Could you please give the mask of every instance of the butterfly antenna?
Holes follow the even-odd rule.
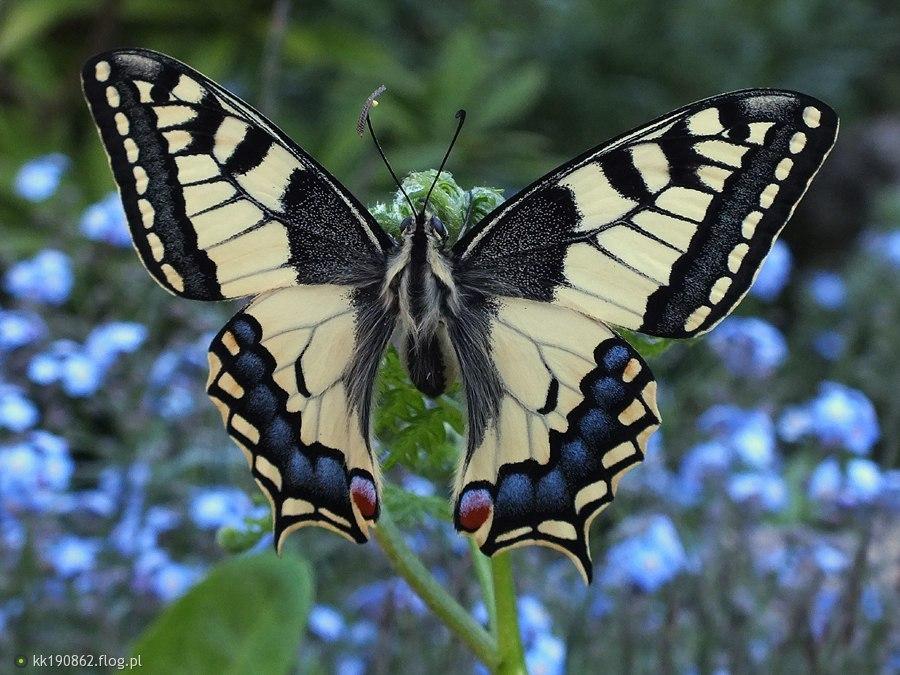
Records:
[[[404,196],[410,206],[412,214],[416,214],[416,210],[412,202],[388,161],[380,143],[373,128],[369,114],[370,109],[378,105],[378,97],[386,91],[385,85],[380,85],[366,100],[363,106],[358,119],[356,127],[357,133],[362,137],[367,126],[381,158],[400,191]]]
[[[426,196],[421,213],[418,217],[423,217],[431,194],[437,182],[462,128],[466,118],[466,112],[463,108],[456,112],[455,117],[459,120],[454,135],[444,156],[433,182]]]

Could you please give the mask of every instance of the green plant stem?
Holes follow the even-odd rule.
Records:
[[[488,614],[489,626],[496,639],[497,633],[497,619],[491,563],[490,559],[481,553],[474,539],[469,536],[468,540],[474,568],[482,591],[483,600]]]
[[[524,654],[518,620],[515,586],[509,552],[493,556],[491,561],[496,614],[496,634],[499,653],[499,663],[494,672],[504,675],[526,674]]]
[[[403,577],[421,598],[431,609],[475,654],[488,667],[496,671],[500,660],[496,640],[477,623],[471,615],[457,602],[448,593],[404,542],[402,534],[382,504],[382,508],[377,526],[373,528],[374,536],[398,574]]]

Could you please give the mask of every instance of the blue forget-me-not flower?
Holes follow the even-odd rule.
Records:
[[[845,283],[838,273],[827,271],[818,271],[810,278],[807,288],[809,294],[815,303],[822,308],[833,311],[841,308],[846,301],[847,291]]]
[[[769,375],[782,364],[787,355],[787,345],[785,339],[779,330],[766,321],[753,317],[729,317],[711,332],[707,341],[710,347],[720,358],[727,369],[735,375],[756,378],[763,378]]]
[[[125,248],[131,246],[131,237],[120,196],[115,192],[110,192],[106,197],[86,208],[81,217],[79,226],[83,234],[92,240],[104,242],[116,246]]]
[[[47,329],[45,322],[38,315],[31,312],[12,310],[0,310],[0,351],[8,351],[19,348],[38,341],[46,335]]]
[[[607,553],[604,579],[606,583],[632,586],[646,593],[653,593],[673,579],[686,567],[687,557],[676,530],[670,519],[666,516],[659,514],[651,517],[639,533],[632,535],[612,546]]]
[[[790,275],[793,261],[793,257],[787,244],[782,240],[778,238],[767,256],[750,290],[751,295],[765,301],[770,302],[776,300],[788,282]]]
[[[54,249],[45,249],[30,259],[18,262],[7,270],[4,280],[5,291],[22,300],[59,305],[69,297],[74,281],[71,261],[65,253]]]
[[[16,193],[23,198],[32,202],[41,202],[52,196],[56,191],[62,177],[70,163],[69,158],[60,153],[51,153],[33,159],[25,163],[20,169],[15,177],[14,186]]]

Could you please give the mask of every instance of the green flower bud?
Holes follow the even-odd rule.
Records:
[[[502,202],[503,198],[502,190],[479,186],[466,191],[457,184],[451,173],[443,171],[434,186],[429,201],[428,210],[440,218],[448,229],[451,239],[458,237],[468,215],[468,224],[476,222]],[[409,203],[398,189],[390,203],[377,203],[369,209],[380,225],[392,234],[399,235],[401,222],[412,214]],[[416,209],[420,209],[437,175],[436,169],[417,172],[412,172],[403,179],[402,184]]]
[[[485,187],[478,186],[470,189],[467,194],[470,204],[469,209],[471,210],[468,220],[469,225],[477,223],[506,200],[502,189]]]

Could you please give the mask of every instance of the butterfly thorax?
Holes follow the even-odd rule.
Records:
[[[447,231],[435,216],[426,215],[416,219],[409,218],[403,222],[403,242],[389,260],[382,293],[385,301],[398,307],[399,317],[394,343],[408,370],[413,383],[424,393],[430,396],[436,396],[443,392],[452,377],[455,360],[449,347],[445,320],[449,313],[454,313],[458,305],[457,291],[451,273],[451,261],[441,246]]]

